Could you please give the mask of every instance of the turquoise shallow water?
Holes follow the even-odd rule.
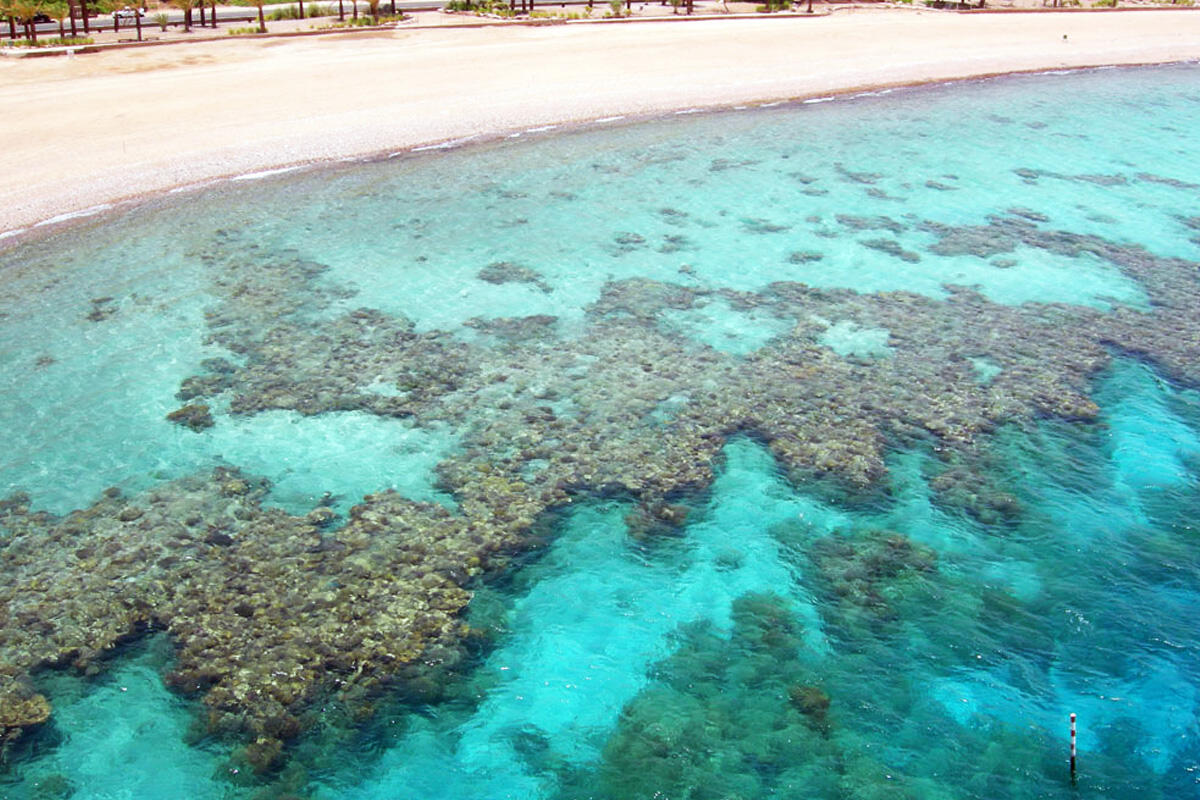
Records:
[[[0,798],[795,798],[1200,797],[1200,536],[1200,350],[1194,326],[1200,298],[1200,69],[1186,65],[1009,78],[785,107],[558,133],[213,188],[93,220],[0,254],[0,418],[7,440],[0,464],[0,522],[5,609],[0,620],[0,702],[42,695],[54,714],[19,738],[6,722]],[[1080,773],[1073,787],[1066,766],[1066,720],[1079,714]],[[209,413],[192,428],[166,415],[189,404]]]

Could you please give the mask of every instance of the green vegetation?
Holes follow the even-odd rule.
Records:
[[[587,13],[573,12],[533,11],[530,15],[530,19],[567,19],[572,20],[589,18]]]
[[[300,19],[302,18],[299,10],[296,4],[275,9],[266,16],[267,20],[274,21]]]
[[[336,29],[358,27],[368,27],[393,22],[401,21],[407,18],[404,14],[398,14],[396,15],[382,15],[376,19],[368,16],[364,16],[352,19],[336,21],[326,25],[318,26],[320,30]]]
[[[503,16],[513,16],[514,14],[508,3],[501,0],[451,0],[445,7],[448,11],[456,11],[473,12],[479,14],[493,14]]]
[[[334,6],[327,4],[317,4],[313,3],[302,7],[298,4],[279,7],[272,10],[265,18],[269,21],[296,20],[332,16],[337,16],[338,12]]]
[[[256,34],[260,33],[258,27],[253,26],[249,27],[241,27],[228,29],[227,34],[232,36]]]
[[[41,39],[34,41],[28,39],[12,41],[12,46],[19,47],[75,47],[93,44],[95,40],[91,37],[55,37],[53,38]]]

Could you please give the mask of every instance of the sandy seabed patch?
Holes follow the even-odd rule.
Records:
[[[54,220],[64,221],[111,203],[217,179],[565,123],[811,97],[868,88],[1038,70],[1118,64],[1146,64],[1200,59],[1200,14],[1189,10],[1106,13],[961,14],[913,10],[860,10],[820,17],[441,29],[411,29],[325,37],[216,41],[49,59],[0,59],[0,247],[21,237],[2,235]]]

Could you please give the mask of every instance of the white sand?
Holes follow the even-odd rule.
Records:
[[[706,20],[702,21],[410,30],[288,39],[234,40],[126,50],[68,58],[0,59],[0,234],[95,206],[221,177],[303,163],[390,151],[439,141],[581,120],[821,95],[844,90],[1042,69],[1200,59],[1200,10],[968,15],[918,10],[862,10],[815,18]]]

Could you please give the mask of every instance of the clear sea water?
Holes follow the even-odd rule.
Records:
[[[444,700],[423,706],[385,698],[358,731],[308,735],[306,767],[252,782],[231,773],[228,744],[191,735],[200,704],[163,686],[173,649],[162,633],[132,643],[97,677],[54,671],[35,677],[55,709],[47,728],[10,749],[0,767],[0,798],[313,798],[347,800],[556,800],[560,798],[1196,798],[1200,787],[1200,391],[1120,353],[1088,388],[1101,413],[1093,423],[1042,418],[988,433],[989,470],[1021,506],[1016,520],[990,523],[939,503],[931,486],[939,455],[927,442],[894,442],[875,499],[856,503],[818,483],[794,482],[752,432],[727,438],[712,482],[676,535],[645,539],[629,529],[633,499],[596,492],[559,515],[543,550],[478,584],[466,618],[495,638]],[[1097,255],[1068,258],[1023,244],[998,259],[937,254],[925,220],[966,227],[1021,208],[1047,227],[1142,247],[1157,256],[1200,261],[1200,131],[1200,66],[1181,65],[1005,78],[787,106],[523,135],[474,146],[212,187],[96,218],[0,254],[0,493],[28,492],[34,507],[59,514],[89,505],[110,485],[134,494],[218,465],[236,466],[273,482],[268,502],[298,515],[324,502],[340,513],[381,489],[457,509],[436,468],[460,451],[467,421],[386,416],[359,409],[306,414],[282,408],[243,414],[216,400],[213,427],[197,433],[166,421],[181,385],[205,359],[237,357],[208,337],[206,314],[219,303],[211,262],[198,257],[220,238],[246,271],[283,253],[324,265],[313,295],[294,298],[317,328],[363,305],[410,321],[415,332],[502,352],[506,343],[480,320],[553,315],[552,336],[568,352],[588,337],[587,314],[608,286],[637,277],[707,291],[699,302],[660,313],[654,328],[688,346],[743,360],[814,320],[785,319],[729,299],[785,280],[866,294],[904,292],[944,301],[951,285],[974,286],[989,302],[1153,310],[1144,286]],[[869,548],[878,530],[900,535],[937,569],[901,568],[875,586],[889,612],[877,620],[845,596],[842,541]],[[889,330],[828,318],[815,344],[847,359],[891,359]],[[1067,718],[1079,716],[1078,785],[1067,773]],[[405,393],[383,374],[360,382],[384,398]],[[1002,369],[981,355],[971,365],[986,386]],[[517,265],[500,280],[480,277],[494,264]],[[667,416],[688,397],[664,397],[658,409]]]

